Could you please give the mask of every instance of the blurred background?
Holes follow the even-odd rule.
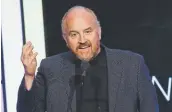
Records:
[[[108,47],[118,49],[129,50],[143,55],[148,66],[152,77],[152,82],[156,88],[159,102],[160,112],[172,112],[172,103],[171,98],[172,92],[171,88],[172,82],[172,1],[170,0],[112,0],[90,1],[86,1],[62,0],[64,1],[50,0],[3,0],[2,13],[1,53],[1,75],[2,105],[4,111],[15,112],[18,87],[23,76],[23,68],[20,60],[21,50],[26,41],[31,40],[39,54],[38,59],[38,63],[43,58],[67,51],[68,49],[62,37],[61,30],[61,20],[65,12],[74,5],[81,5],[92,9],[97,15],[102,27],[102,38],[101,42]]]

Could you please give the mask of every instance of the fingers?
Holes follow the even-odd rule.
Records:
[[[28,56],[32,54],[32,51],[34,47],[33,46],[31,42],[27,42],[23,47],[23,48],[22,52],[23,56],[27,58]]]
[[[26,61],[29,62],[33,60],[35,57],[36,59],[36,57],[38,53],[37,52],[33,53],[33,48],[34,48],[31,42],[30,41],[28,42],[23,46],[22,50],[21,61],[24,62],[24,60],[28,60]]]
[[[24,45],[22,50],[23,52],[24,53],[28,48],[29,47],[33,44],[29,41],[30,42],[28,42]]]
[[[33,61],[37,58],[35,57],[39,54],[37,52],[33,53],[33,54],[30,58],[31,61]]]

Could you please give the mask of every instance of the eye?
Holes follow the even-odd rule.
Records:
[[[85,31],[86,34],[90,34],[91,32],[91,30],[89,30]]]
[[[71,32],[70,37],[76,37],[77,35],[77,33],[72,33]]]
[[[72,37],[76,36],[76,34],[71,34]]]

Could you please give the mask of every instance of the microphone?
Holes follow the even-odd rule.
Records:
[[[82,72],[83,70],[82,76],[86,76],[86,72],[87,70],[90,66],[89,62],[87,61],[83,61],[81,62],[81,66]]]
[[[82,72],[81,77],[81,83],[83,87],[84,81],[84,77],[86,76],[86,72],[87,70],[90,66],[89,62],[87,61],[81,61],[81,68]]]
[[[81,61],[81,66],[80,64],[81,71],[79,70],[77,74],[76,72],[76,75],[69,78],[69,82],[70,92],[68,98],[68,105],[67,112],[72,112],[71,104],[73,99],[73,96],[75,92],[78,87],[80,88],[81,86],[81,98],[82,96],[82,87],[84,83],[84,77],[86,76],[86,72],[90,65],[89,62],[85,61]]]
[[[77,111],[80,112],[82,108],[83,104],[83,96],[84,82],[84,77],[86,76],[86,72],[88,69],[90,65],[89,62],[85,61],[81,61],[80,68],[81,72],[80,76],[79,74],[77,78],[76,76],[76,82],[78,82],[77,86],[78,85],[77,87],[79,87],[76,91],[76,96],[78,96],[79,100],[77,104]]]

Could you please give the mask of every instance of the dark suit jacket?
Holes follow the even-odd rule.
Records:
[[[144,60],[142,56],[132,52],[114,49],[105,48],[107,58],[108,74],[108,84],[109,106],[109,112],[138,112],[136,111],[143,112],[159,112],[157,98],[154,86],[152,84],[148,69],[144,62]],[[17,107],[17,112],[46,112],[44,111],[51,112],[66,112],[71,109],[75,112],[76,110],[76,96],[69,85],[69,79],[75,75],[75,65],[72,60],[74,56],[71,52],[67,52],[47,58],[42,60],[32,87],[31,91],[24,90],[24,80],[23,80],[19,89]]]

